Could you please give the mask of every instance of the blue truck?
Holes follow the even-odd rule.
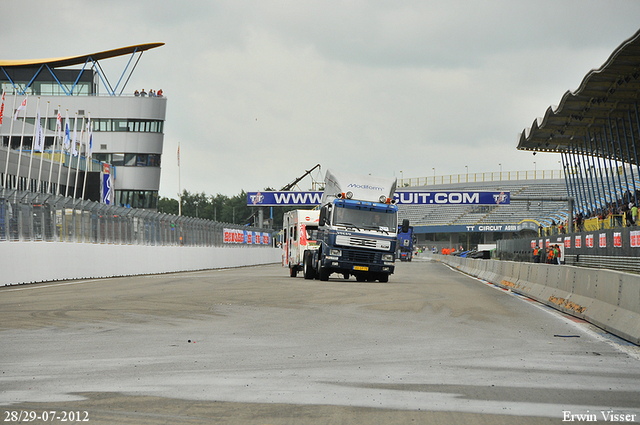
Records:
[[[413,226],[409,226],[409,220],[403,219],[403,224],[398,226],[397,237],[398,240],[397,245],[397,254],[396,258],[402,261],[411,261],[413,256],[414,248],[416,241],[416,237],[413,230]]]
[[[390,275],[394,273],[398,226],[397,217],[398,208],[392,201],[396,186],[396,179],[386,179],[367,176],[359,176],[327,170],[325,177],[325,188],[321,199],[317,239],[318,245],[317,249],[305,251],[303,261],[303,272],[306,279],[328,280],[330,275],[334,273],[340,274],[346,279],[353,275],[358,282],[373,281],[387,282]]]

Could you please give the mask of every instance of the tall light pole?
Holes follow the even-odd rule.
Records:
[[[469,166],[465,165],[466,173],[466,182],[468,182],[468,167]]]
[[[534,179],[538,178],[537,177],[537,166],[535,161],[533,161],[534,167]]]
[[[404,187],[403,176],[403,172],[402,170],[400,171],[401,175],[401,186]]]
[[[436,175],[435,173],[435,169],[434,167],[432,168],[433,172],[433,177],[434,181],[433,183],[435,186],[435,179]]]

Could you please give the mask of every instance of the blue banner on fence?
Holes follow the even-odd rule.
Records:
[[[402,191],[395,193],[394,198],[397,204],[408,205],[427,205],[431,204],[442,205],[503,205],[510,204],[510,192],[487,192],[483,191],[469,192],[454,192]],[[247,206],[288,206],[293,205],[312,206],[319,205],[322,197],[322,192],[285,192],[281,191],[277,192],[265,191],[267,192],[249,192],[247,195]]]

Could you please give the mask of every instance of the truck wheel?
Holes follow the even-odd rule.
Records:
[[[357,282],[364,282],[366,279],[366,277],[361,275],[356,275],[356,278]]]
[[[384,274],[386,275],[381,275],[379,278],[379,282],[383,283],[387,283],[389,279],[389,275]]]
[[[312,264],[313,256],[311,252],[307,251],[305,251],[303,264],[303,268],[304,278],[310,280],[315,278],[315,269],[314,269]]]
[[[295,278],[297,275],[297,269],[294,267],[290,266],[289,269],[290,267],[290,277],[291,277]]]
[[[343,273],[343,277],[346,281],[347,280],[350,278],[350,274],[348,273]]]
[[[330,273],[327,269],[319,265],[318,276],[321,281],[328,281]]]

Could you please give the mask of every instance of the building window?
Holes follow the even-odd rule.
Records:
[[[125,154],[119,153],[112,154],[102,153],[94,153],[92,157],[96,160],[118,166],[139,166],[160,167],[161,163],[161,154],[141,154],[129,153]]]
[[[156,191],[119,190],[115,190],[115,203],[120,206],[133,208],[156,209],[157,207],[158,192]]]
[[[96,118],[91,120],[94,132],[141,132],[162,133],[163,129],[163,121],[159,120],[118,119],[104,119]],[[46,126],[48,131],[56,132],[57,116],[46,119]],[[69,118],[69,126],[71,132],[74,127],[75,114]],[[79,113],[77,129],[80,132],[82,124],[82,117]],[[62,126],[64,131],[66,117],[62,116]],[[27,118],[27,123],[33,123],[36,118]],[[89,118],[85,118],[86,123]],[[44,117],[41,119],[44,121]]]
[[[112,154],[112,160],[111,164],[115,166],[123,166],[124,164],[125,159],[125,155],[121,153],[116,153]]]

